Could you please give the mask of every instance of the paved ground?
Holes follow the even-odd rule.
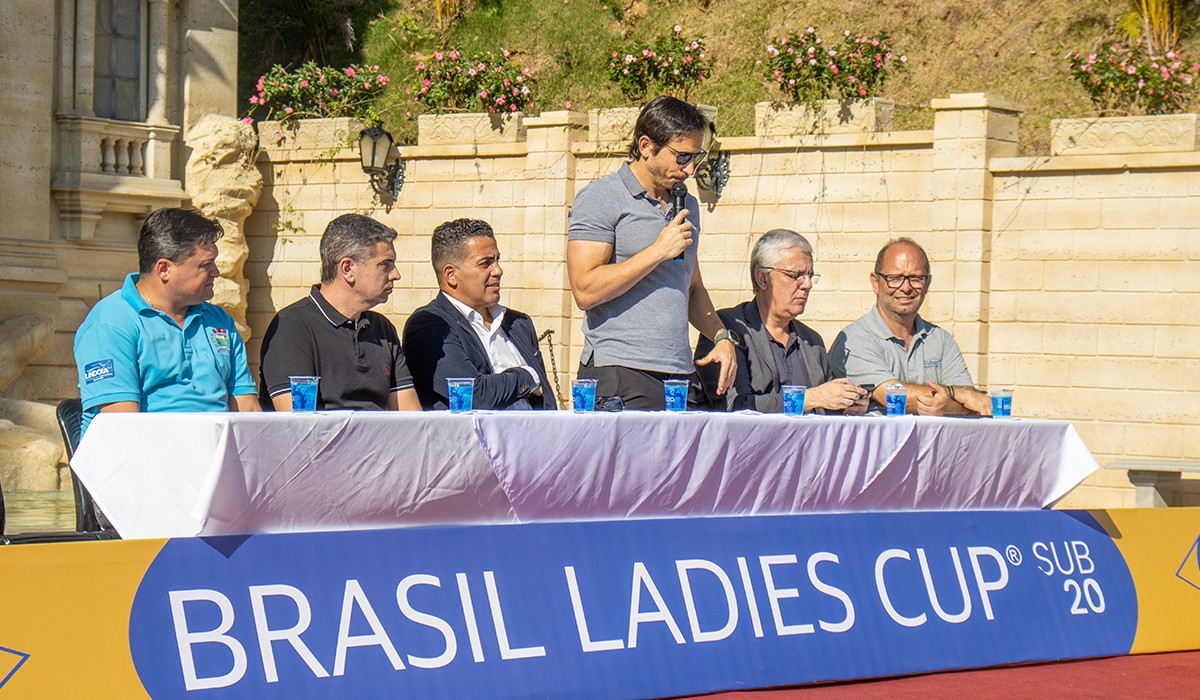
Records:
[[[1067,700],[1093,698],[1148,698],[1178,699],[1200,697],[1200,652],[1175,653],[1118,657],[933,674],[892,679],[754,691],[722,693],[702,696],[706,700],[910,700],[937,698],[1002,698],[1006,700],[1038,699]]]

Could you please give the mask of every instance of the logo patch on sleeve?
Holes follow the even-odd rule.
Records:
[[[228,330],[221,328],[209,328],[210,341],[214,349],[218,351],[228,352],[230,349],[230,342]]]
[[[84,368],[85,383],[90,384],[99,381],[113,378],[115,375],[114,363],[113,359],[105,359],[87,364]]]

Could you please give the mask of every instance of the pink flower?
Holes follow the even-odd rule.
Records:
[[[277,132],[273,135],[272,139],[274,143],[278,143],[283,140],[283,133]]]
[[[302,80],[299,84],[300,88],[305,88],[309,87],[309,81],[305,80]]]
[[[681,25],[675,25],[673,28],[674,33],[679,33],[683,30],[682,29]]]
[[[293,109],[293,108],[289,106],[284,108],[284,110],[286,114],[292,114],[294,110]]]
[[[340,92],[337,88],[333,88],[331,91],[331,95],[335,97],[339,96]]]
[[[352,67],[348,67],[345,69],[345,73],[347,76],[352,78],[355,77],[356,73],[355,69]]]
[[[568,110],[572,109],[572,102],[568,100],[564,102],[564,108]]]
[[[243,124],[251,125],[254,123],[254,119],[252,117],[246,116],[248,117],[245,117],[241,120]]]

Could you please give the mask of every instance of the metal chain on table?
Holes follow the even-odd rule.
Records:
[[[544,340],[547,340],[548,350],[551,366],[551,375],[554,387],[557,402],[560,409],[566,406],[564,397],[559,384],[559,377],[556,366],[556,362],[552,337],[554,333],[554,329],[547,329],[537,339],[539,343]]]

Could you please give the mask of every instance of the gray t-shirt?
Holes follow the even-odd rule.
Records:
[[[904,341],[894,335],[881,316],[876,306],[871,311],[848,326],[839,333],[829,353],[829,360],[835,376],[847,378],[856,385],[871,384],[876,385],[893,378],[909,384],[924,384],[930,381],[953,386],[972,386],[973,382],[958,345],[949,333],[917,316],[912,346],[906,347]]]
[[[593,359],[595,366],[618,366],[675,374],[691,373],[694,369],[688,334],[688,292],[695,263],[700,231],[697,199],[689,194],[686,205],[693,228],[693,244],[687,248],[682,261],[668,260],[659,264],[624,294],[586,311],[583,324],[584,340],[581,363]],[[646,192],[626,162],[619,170],[585,186],[576,197],[569,214],[569,240],[595,241],[613,245],[612,263],[624,261],[653,243],[669,220],[661,202]]]

